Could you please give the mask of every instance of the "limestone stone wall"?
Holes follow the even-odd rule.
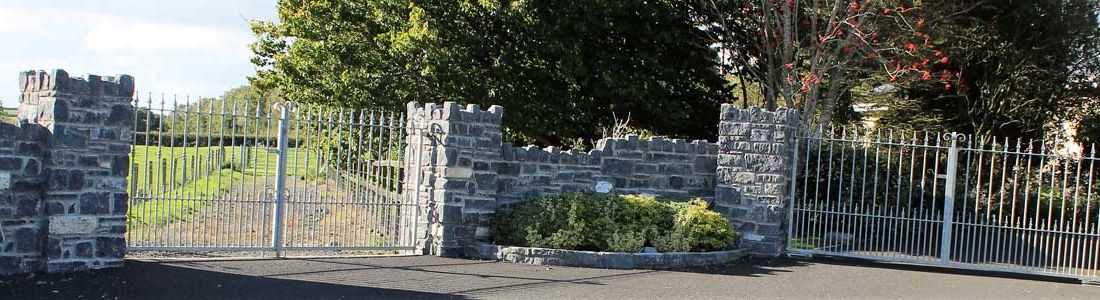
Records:
[[[500,160],[501,131],[500,126],[504,108],[494,105],[486,111],[476,105],[460,106],[453,102],[447,102],[442,105],[430,104],[422,105],[409,102],[407,113],[408,118],[406,160],[411,164],[419,164],[420,168],[410,168],[405,181],[405,193],[418,209],[412,212],[417,230],[414,239],[421,241],[421,253],[452,257],[462,256],[470,248],[480,225],[487,224],[496,206],[496,170],[491,167]]]
[[[795,140],[795,130],[798,126],[798,116],[794,110],[784,108],[771,112],[755,108],[746,110],[723,104],[721,108],[717,178],[714,209],[726,215],[741,234],[740,246],[748,253],[758,256],[778,256],[784,251],[786,242],[787,208],[790,189],[791,156]]]
[[[44,262],[42,255],[45,243],[44,236],[45,217],[41,192],[45,182],[43,174],[42,158],[47,132],[40,126],[24,123],[17,125],[0,122],[0,275],[37,271]]]
[[[407,159],[412,164],[420,164],[419,170],[408,173],[405,181],[407,197],[419,205],[419,214],[411,212],[422,231],[416,234],[425,240],[425,252],[446,256],[465,256],[473,250],[474,243],[489,241],[492,216],[500,206],[544,195],[574,191],[595,191],[598,185],[613,193],[647,193],[685,200],[693,197],[714,198],[718,145],[704,141],[669,140],[659,137],[643,140],[635,136],[619,139],[605,139],[598,142],[596,149],[587,152],[561,151],[554,147],[517,147],[501,142],[500,122],[505,109],[495,105],[485,112],[475,105],[463,107],[450,101],[442,105],[410,103],[408,109],[409,118]]]
[[[652,194],[677,199],[687,199],[695,197],[711,198],[714,192],[717,145],[703,140],[689,141],[678,139],[669,140],[663,137],[653,137],[642,141],[635,134],[625,138],[603,139],[597,142],[596,149],[586,152],[573,150],[561,151],[555,147],[540,148],[535,146],[517,147],[505,143],[502,147],[502,160],[498,165],[497,199],[503,205],[543,195],[577,191],[594,191],[598,185],[610,192],[625,194]]]
[[[128,173],[134,111],[131,101],[134,89],[134,79],[129,76],[105,77],[89,75],[84,78],[72,78],[63,70],[48,71],[28,71],[20,74],[19,85],[22,93],[18,112],[20,125],[2,124],[4,140],[0,140],[0,173],[0,179],[11,177],[10,185],[0,180],[0,217],[3,221],[5,233],[0,245],[10,243],[12,251],[0,247],[0,272],[11,273],[38,271],[67,272],[120,266],[126,251],[124,237],[128,195],[126,177]]]

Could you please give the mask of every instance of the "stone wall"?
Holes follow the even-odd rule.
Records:
[[[500,206],[544,195],[574,191],[594,191],[599,183],[614,193],[648,193],[679,199],[695,197],[712,198],[715,184],[718,145],[704,141],[669,140],[657,137],[641,141],[636,135],[621,139],[605,139],[598,142],[596,149],[587,152],[561,151],[554,147],[517,147],[501,142],[502,107],[494,106],[485,112],[475,105],[463,107],[448,101],[442,105],[410,103],[408,107],[409,129],[408,162],[421,165],[420,172],[410,172],[406,178],[406,194],[419,204],[418,212],[407,212],[405,218],[417,218],[418,228],[424,228],[414,238],[425,240],[423,253],[447,256],[464,256],[474,250],[473,243],[489,241],[492,215]]]
[[[0,275],[37,271],[44,262],[42,255],[45,243],[44,236],[45,216],[41,199],[41,191],[45,182],[42,170],[42,155],[47,133],[41,126],[24,123],[16,125],[0,122]]]
[[[519,147],[504,144],[501,149],[503,161],[498,164],[497,198],[500,204],[506,204],[543,195],[577,191],[593,191],[598,183],[610,188],[611,192],[626,194],[652,194],[677,199],[687,199],[695,197],[711,198],[714,192],[717,145],[703,140],[689,141],[678,139],[669,140],[658,136],[641,141],[635,134],[625,138],[611,139],[600,139],[593,150],[584,152],[574,150],[562,151],[555,147],[540,148],[535,146]]]
[[[6,188],[0,183],[0,195],[9,195],[8,203],[19,203],[11,218],[4,214],[4,204],[0,202],[0,218],[5,218],[4,224],[19,224],[15,240],[18,254],[9,257],[19,257],[20,268],[9,267],[13,259],[8,259],[8,265],[0,264],[0,272],[12,273],[45,270],[49,272],[66,272],[120,266],[125,252],[125,219],[128,198],[126,189],[134,110],[131,101],[134,88],[133,78],[129,76],[107,77],[89,75],[85,78],[71,78],[63,69],[50,72],[30,71],[20,74],[19,85],[22,91],[18,115],[21,123],[19,127],[4,124],[4,136],[23,136],[8,143],[7,139],[0,143],[0,161],[21,165],[23,170],[14,177],[13,184]],[[30,207],[18,208],[35,201],[35,216],[25,216]],[[24,244],[24,237],[35,240],[37,244],[33,250]],[[2,172],[13,172],[5,168]]]
[[[724,104],[721,108],[717,178],[714,209],[726,215],[741,234],[741,246],[747,253],[759,256],[777,256],[783,252],[786,244],[787,208],[790,189],[791,152],[795,147],[795,131],[799,117],[794,110],[784,108],[771,112],[755,108],[745,110]]]

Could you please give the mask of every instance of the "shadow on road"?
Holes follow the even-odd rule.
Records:
[[[904,271],[971,276],[1006,278],[1028,280],[1032,280],[1067,283],[1072,283],[1076,284],[1080,283],[1080,279],[1040,275],[993,271],[965,269],[937,266],[920,265],[914,264],[886,262],[852,258],[821,256],[816,256],[813,258],[782,258],[776,260],[787,260],[794,264],[800,264],[804,265],[815,264],[841,266],[850,266]]]
[[[177,299],[357,299],[397,298],[401,299],[420,298],[463,298],[458,296],[432,293],[282,279],[200,270],[155,262],[127,261],[123,268],[71,274],[52,274],[4,278],[0,282],[1,299],[160,299],[164,298]]]
[[[706,267],[676,269],[671,271],[721,275],[756,277],[775,275],[797,271],[796,268],[807,266],[812,262],[808,261],[783,258],[755,258],[734,262],[729,264]]]

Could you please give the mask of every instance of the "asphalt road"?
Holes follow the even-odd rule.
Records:
[[[1049,278],[1025,277],[994,273],[828,259],[798,260],[793,259],[755,260],[713,268],[672,271],[635,270],[613,270],[538,266],[418,256],[414,257],[378,257],[366,258],[157,261],[129,260],[124,268],[67,275],[38,275],[31,277],[4,278],[0,286],[0,299],[328,299],[431,298],[571,299],[878,299],[1100,299],[1100,286],[1053,281]]]

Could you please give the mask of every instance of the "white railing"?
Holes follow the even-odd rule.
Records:
[[[824,254],[932,264],[967,268],[1088,278],[1099,277],[1100,236],[1098,229],[1100,186],[1096,175],[1100,170],[1095,145],[1076,155],[1057,149],[1064,143],[1054,142],[978,138],[955,133],[945,134],[817,128],[803,131],[800,137],[793,181],[789,251],[795,254]]]
[[[382,254],[413,249],[409,235],[415,223],[402,212],[417,207],[403,193],[406,126],[403,115],[376,111],[356,111],[280,104],[269,107],[255,103],[228,103],[203,100],[192,103],[147,97],[138,102],[134,125],[134,144],[131,154],[130,191],[127,239],[131,251],[176,251],[199,252],[224,251],[270,251],[280,256],[283,252],[353,251],[357,253]]]

